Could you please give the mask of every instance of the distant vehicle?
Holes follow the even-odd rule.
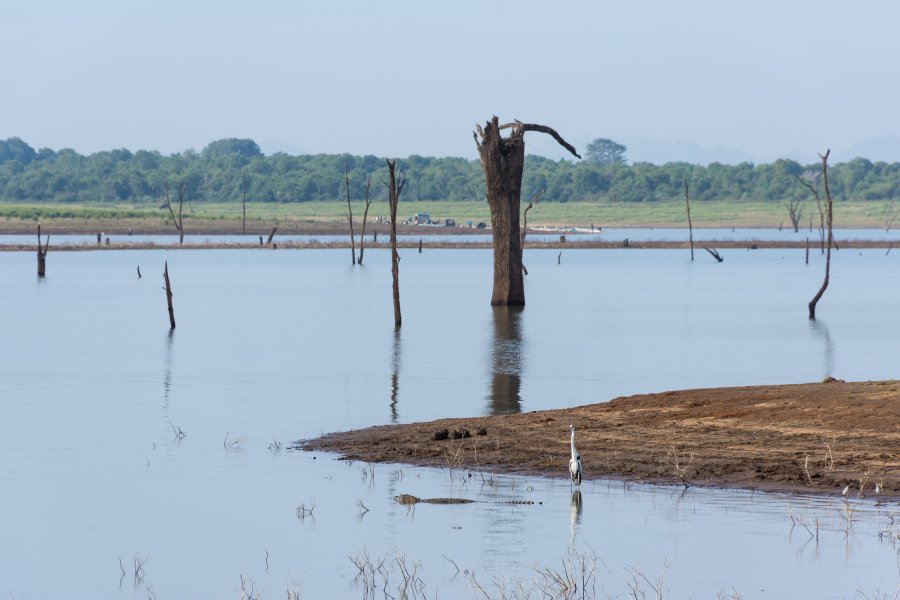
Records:
[[[428,213],[423,213],[419,212],[414,215],[410,217],[406,220],[406,224],[415,225],[428,225],[433,224]]]
[[[456,223],[454,219],[445,219],[443,224],[447,227],[455,227]]]
[[[476,226],[476,228],[481,229],[487,228],[486,227],[486,223],[482,222],[479,222]]]

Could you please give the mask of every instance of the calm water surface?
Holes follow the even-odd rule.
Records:
[[[626,239],[633,242],[653,241],[670,242],[688,242],[690,233],[686,227],[674,228],[605,228],[594,232],[584,229],[529,233],[527,239],[532,242],[558,242],[561,235],[565,235],[568,242],[622,242]],[[755,241],[804,242],[808,237],[813,247],[818,242],[818,230],[802,229],[795,233],[792,229],[750,228],[694,228],[694,241]],[[428,243],[489,243],[493,240],[490,232],[457,234],[442,233],[442,227],[423,226],[421,234],[398,235],[398,242],[415,243],[421,239]],[[900,245],[900,230],[886,231],[882,229],[834,229],[834,235],[838,243],[849,240],[886,241]],[[179,244],[177,235],[103,235],[104,243],[107,236],[117,244],[140,244],[175,245]],[[258,244],[260,235],[185,235],[185,242],[191,244],[233,243]],[[275,242],[313,243],[347,243],[348,235],[277,235]],[[51,235],[51,243],[59,245],[96,244],[96,235]],[[0,235],[0,244],[31,245],[35,244],[35,235],[18,235]],[[380,231],[380,240],[385,243],[388,239],[386,231]],[[365,239],[374,240],[370,233]]]
[[[710,597],[733,588],[747,597],[854,597],[895,591],[900,583],[897,549],[878,536],[898,507],[856,503],[848,536],[844,502],[735,492],[613,484],[602,480],[602,457],[584,457],[590,475],[578,510],[563,479],[472,476],[412,467],[348,465],[330,456],[285,451],[288,442],[335,430],[443,417],[518,412],[604,401],[620,395],[693,387],[816,381],[827,375],[853,380],[894,378],[900,341],[900,258],[883,250],[835,252],[831,285],[819,305],[819,321],[806,320],[806,304],[822,281],[822,257],[815,253],[805,266],[802,251],[725,251],[722,265],[675,251],[526,251],[528,307],[515,312],[490,308],[491,252],[482,250],[406,251],[401,262],[402,333],[393,335],[388,252],[369,250],[364,267],[349,266],[349,251],[155,251],[51,253],[46,280],[37,281],[33,253],[0,253],[0,593],[19,598],[104,597],[240,597],[241,575],[268,599],[296,584],[305,598],[362,598],[350,554],[420,561],[428,597],[477,596],[446,556],[499,596],[498,582],[535,579],[535,569],[560,568],[568,553],[598,556],[598,594],[625,597],[632,566],[655,580],[670,559],[664,582],[672,597]],[[401,507],[390,500],[396,493],[483,499],[527,498],[544,504]],[[163,262],[169,260],[178,328],[169,336],[161,274]],[[822,527],[818,543],[792,524],[788,511]],[[134,554],[146,559],[143,582],[133,578]],[[567,445],[565,430],[548,433],[548,444]],[[296,507],[314,505],[313,516],[299,520]]]

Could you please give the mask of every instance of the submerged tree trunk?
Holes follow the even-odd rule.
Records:
[[[371,177],[367,181],[365,191],[365,204],[360,241],[360,245],[359,256],[357,264],[361,265],[363,264],[363,260],[365,244],[365,234],[368,214],[371,202],[369,195],[371,181]]]
[[[37,230],[37,274],[39,278],[45,277],[46,263],[46,256],[49,245],[49,236],[48,234],[46,244],[42,249],[41,240],[41,227],[38,223]]]
[[[830,274],[830,259],[832,243],[832,221],[833,223],[832,199],[830,193],[827,170],[827,161],[831,150],[827,150],[825,154],[820,156],[822,163],[822,169],[826,204],[825,213],[825,219],[827,228],[826,245],[826,252],[825,275],[823,283],[818,292],[809,303],[809,319],[815,320],[815,313],[817,303],[821,298],[828,286]]]
[[[501,125],[496,115],[483,127],[476,125],[475,139],[485,176],[487,200],[491,214],[494,259],[492,305],[525,305],[520,226],[521,185],[525,154],[524,133],[528,131],[537,131],[550,134],[576,157],[581,158],[572,146],[563,140],[555,130],[545,126],[518,122]],[[499,132],[503,129],[511,129],[509,137],[502,139]]]
[[[395,321],[395,327],[400,328],[402,321],[400,308],[399,285],[399,255],[397,249],[397,236],[396,232],[397,210],[398,201],[406,180],[401,177],[399,183],[395,175],[395,167],[396,161],[387,160],[387,164],[389,169],[389,181],[388,185],[389,195],[389,201],[391,224],[390,234],[391,254],[391,268],[393,284],[392,288],[393,294],[393,301]]]
[[[172,301],[173,295],[168,272],[167,261],[165,262],[164,275],[165,289],[167,300],[168,312],[170,323],[170,330],[174,330],[176,326]]]
[[[355,239],[352,210],[350,199],[349,180],[349,173],[346,158],[345,160],[345,175],[346,197],[348,211],[346,216],[349,224],[351,246],[352,260],[352,266],[357,264],[355,245]]]

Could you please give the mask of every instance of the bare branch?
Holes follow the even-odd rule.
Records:
[[[537,131],[551,135],[555,140],[572,154],[580,159],[581,157],[577,152],[574,146],[565,141],[555,130],[547,126],[536,124],[526,124],[521,124],[522,132],[533,131]]]

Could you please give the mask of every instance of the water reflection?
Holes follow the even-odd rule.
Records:
[[[400,327],[395,327],[393,337],[391,360],[391,387],[390,402],[391,422],[396,423],[398,419],[397,404],[399,373],[401,361],[402,346],[401,331]]]
[[[583,508],[582,499],[582,495],[580,489],[576,489],[571,493],[570,504],[570,538],[569,543],[571,548],[574,544],[574,542],[577,531],[577,527],[581,522]]]
[[[174,337],[174,329],[170,329],[167,335],[165,343],[164,366],[164,380],[163,378],[164,390],[163,406],[165,419],[171,424],[169,417],[169,399],[171,386],[172,364],[172,352]]]
[[[823,340],[824,350],[824,373],[823,378],[833,376],[834,368],[834,345],[827,326],[822,320],[809,320],[810,328],[816,336]]]
[[[522,317],[523,307],[499,307],[493,307],[493,335],[490,354],[492,373],[489,400],[489,411],[491,415],[517,413],[521,411],[521,374],[523,369],[524,344],[522,340]]]

